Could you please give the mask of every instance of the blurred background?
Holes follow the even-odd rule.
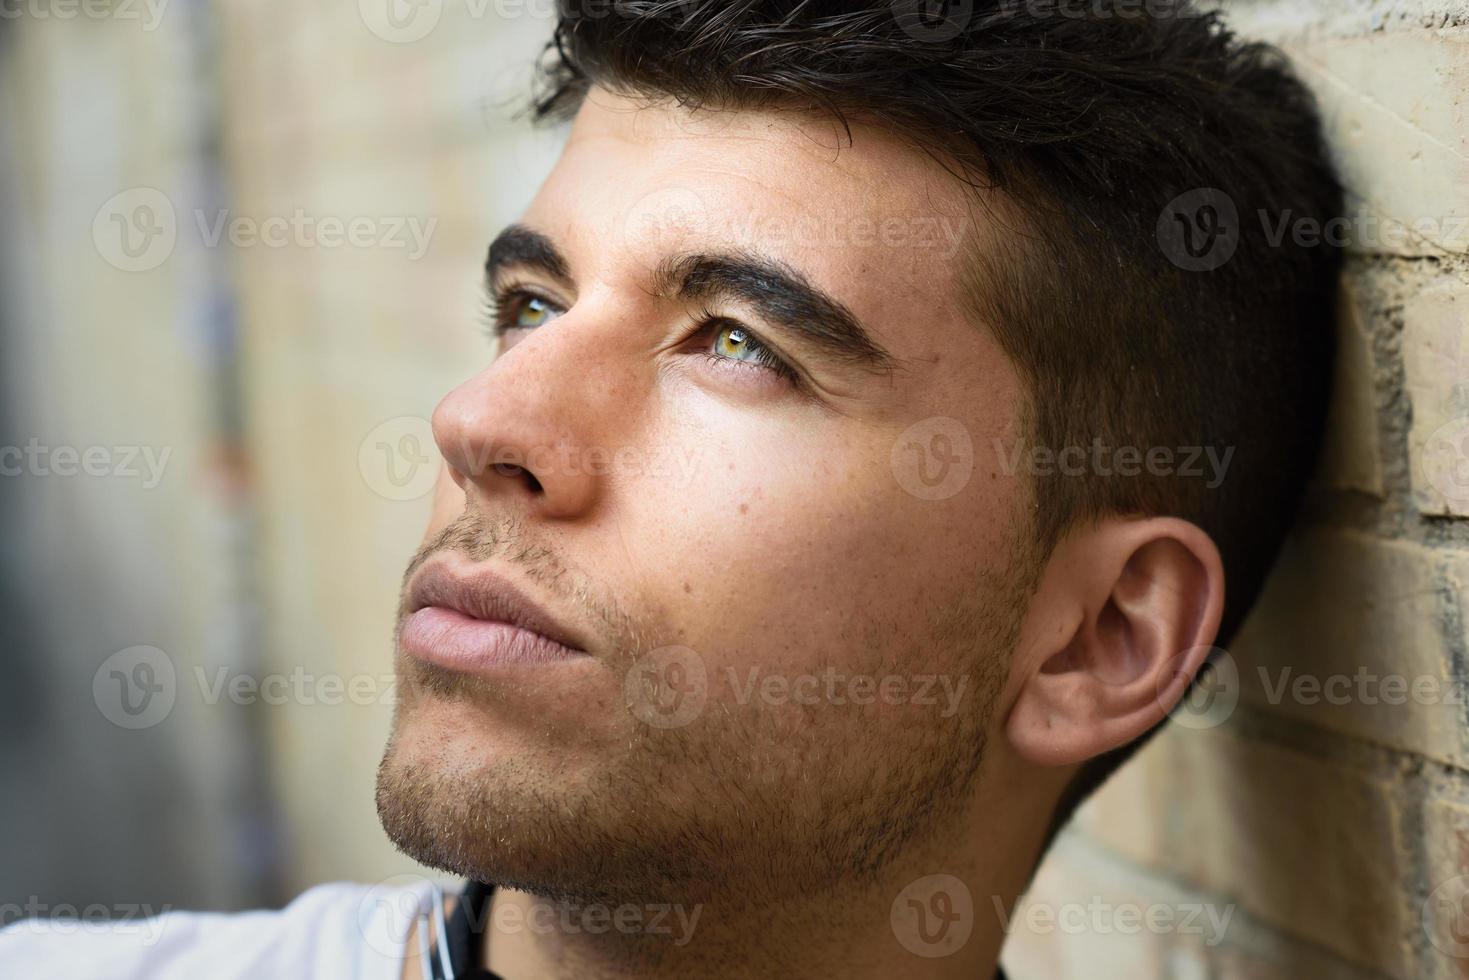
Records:
[[[0,703],[0,901],[131,903],[227,909],[278,903],[321,880],[377,880],[407,867],[376,825],[372,780],[390,722],[392,618],[401,571],[421,535],[437,461],[426,420],[438,396],[482,367],[492,350],[479,329],[482,260],[490,237],[525,206],[552,161],[560,134],[536,132],[515,118],[530,91],[530,67],[550,32],[549,3],[456,5],[174,0],[29,0],[0,7],[0,378],[0,469],[0,599],[8,629]]]
[[[372,782],[391,718],[390,633],[400,574],[421,533],[437,461],[426,421],[439,395],[480,369],[492,353],[479,328],[481,264],[489,239],[527,204],[563,138],[516,118],[551,24],[549,0],[0,0],[0,615],[6,629],[0,697],[0,913],[26,904],[218,909],[277,906],[319,881],[376,881],[415,869],[389,846],[376,821]],[[1014,977],[1469,978],[1469,610],[1469,61],[1469,0],[1229,0],[1223,9],[1241,32],[1281,42],[1317,93],[1359,219],[1351,234],[1331,443],[1304,522],[1201,713],[1157,739],[1081,812],[1042,867],[1023,909],[1005,909]],[[1354,686],[1345,701],[1281,694],[1283,681],[1361,677],[1426,683],[1429,697],[1394,701]],[[1128,913],[1164,912],[1159,926],[1120,926]]]

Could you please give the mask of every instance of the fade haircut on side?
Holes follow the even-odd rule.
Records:
[[[824,108],[840,122],[869,120],[906,135],[977,188],[1002,192],[1023,226],[999,249],[969,249],[966,284],[974,322],[992,331],[1027,385],[1023,414],[1030,443],[1057,452],[1068,447],[1207,448],[1229,463],[1218,486],[1206,475],[1099,467],[1034,478],[1034,554],[1042,562],[1070,527],[1111,515],[1172,515],[1200,525],[1222,551],[1228,590],[1219,643],[1228,643],[1257,594],[1291,524],[1321,440],[1334,348],[1334,308],[1341,253],[1332,245],[1303,246],[1281,228],[1307,221],[1319,229],[1342,213],[1342,192],[1328,157],[1313,99],[1272,47],[1238,41],[1212,13],[1200,14],[1185,0],[995,0],[956,4],[947,15],[928,17],[920,0],[617,0],[561,0],[559,21],[543,65],[534,113],[543,120],[572,115],[592,86],[698,109]],[[1058,808],[1057,827],[1142,741],[1086,763]]]

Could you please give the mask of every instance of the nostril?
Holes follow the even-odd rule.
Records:
[[[495,463],[492,468],[500,475],[513,478],[518,477],[524,480],[529,490],[533,493],[542,493],[543,487],[539,480],[528,470],[515,464],[505,463]]]

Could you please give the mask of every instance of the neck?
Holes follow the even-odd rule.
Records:
[[[1034,829],[984,827],[984,840],[1022,842],[1022,846],[988,847],[982,856],[936,845],[905,856],[873,881],[841,883],[821,892],[754,903],[716,894],[695,905],[663,904],[573,907],[513,890],[497,890],[486,931],[484,966],[510,980],[649,978],[700,976],[733,980],[747,977],[826,978],[988,978],[995,973],[1008,913],[1025,885],[1041,844]]]

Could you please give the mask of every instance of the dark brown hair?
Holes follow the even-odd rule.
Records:
[[[1209,532],[1222,554],[1229,588],[1220,643],[1227,643],[1252,603],[1290,525],[1321,439],[1333,351],[1333,313],[1340,249],[1280,229],[1320,229],[1342,212],[1342,192],[1329,162],[1312,97],[1271,47],[1238,41],[1213,14],[1199,14],[1184,0],[959,0],[938,14],[923,0],[616,0],[563,0],[535,111],[544,119],[573,113],[592,84],[699,108],[818,107],[840,119],[876,120],[957,166],[956,177],[1004,191],[1026,226],[999,251],[972,249],[969,292],[976,320],[990,326],[1028,384],[1027,428],[1035,446],[1160,448],[1181,455],[1194,446],[1231,454],[1223,483],[1180,472],[1118,472],[1110,466],[1035,479],[1036,553],[1044,558],[1073,524],[1111,514],[1177,515]],[[1137,747],[1138,742],[1087,763],[1058,810],[1058,824]]]

